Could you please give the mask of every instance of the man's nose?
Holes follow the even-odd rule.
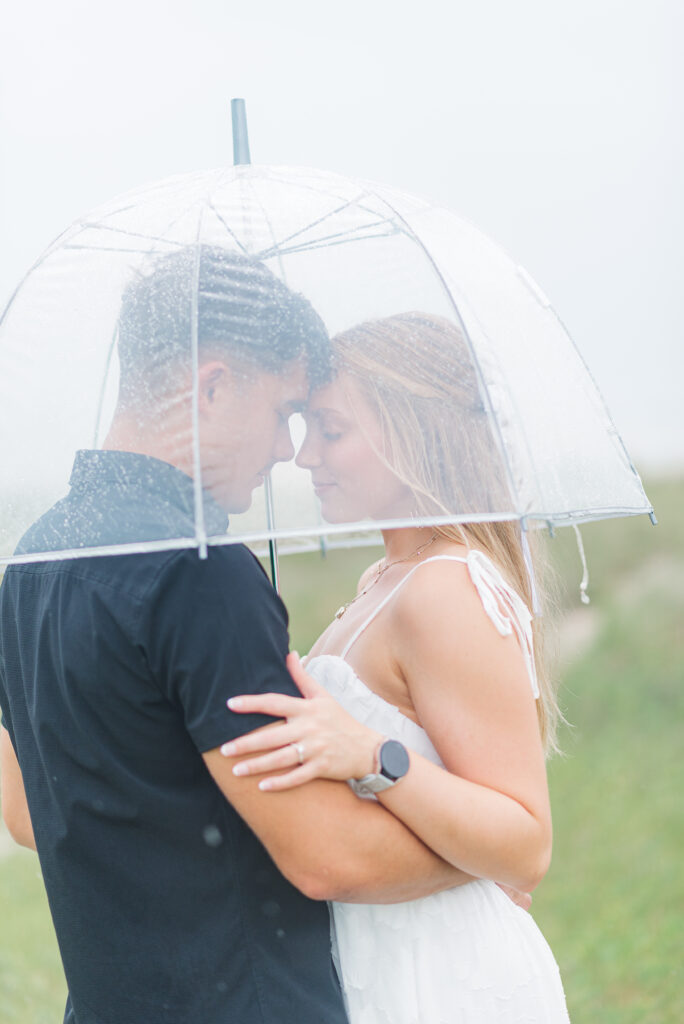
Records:
[[[294,456],[294,447],[290,432],[289,424],[285,423],[279,430],[276,437],[276,442],[273,453],[273,462],[286,462],[291,460]]]

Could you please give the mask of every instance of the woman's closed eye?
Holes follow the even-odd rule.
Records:
[[[338,441],[344,436],[345,430],[345,425],[339,416],[329,413],[316,416],[316,425],[322,439],[328,442],[333,442]]]

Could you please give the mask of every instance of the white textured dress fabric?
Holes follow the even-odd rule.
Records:
[[[420,899],[391,905],[332,904],[333,952],[341,979],[351,1024],[558,1024],[569,1020],[559,971],[552,952],[530,914],[515,905],[494,882],[479,880]],[[425,731],[370,689],[358,678],[343,656],[322,655],[309,659],[306,670],[354,717],[437,764],[443,764]],[[524,604],[483,554],[472,550],[466,559],[440,555],[424,561],[448,559],[465,562],[487,613],[501,634],[516,633],[522,647],[535,697],[538,693],[532,653],[531,617]],[[409,573],[348,642],[344,656],[364,629],[422,562]]]

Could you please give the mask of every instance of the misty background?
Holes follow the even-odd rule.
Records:
[[[131,187],[171,175],[232,163],[230,98],[246,98],[252,162],[312,166],[382,182],[439,202],[472,221],[524,266],[547,294],[592,370],[624,441],[641,473],[675,473],[684,469],[684,418],[681,409],[684,351],[678,295],[682,273],[683,78],[679,54],[684,17],[676,0],[577,0],[572,4],[539,0],[483,0],[478,4],[376,0],[336,2],[253,0],[247,5],[225,0],[122,0],[115,6],[72,0],[28,0],[5,7],[0,45],[0,306],[4,306],[21,277],[54,237],[85,212]]]

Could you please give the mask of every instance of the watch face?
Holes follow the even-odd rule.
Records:
[[[392,780],[396,780],[403,777],[407,773],[409,766],[409,756],[407,750],[400,742],[393,740],[387,740],[382,745],[380,749],[380,770],[382,774]]]

